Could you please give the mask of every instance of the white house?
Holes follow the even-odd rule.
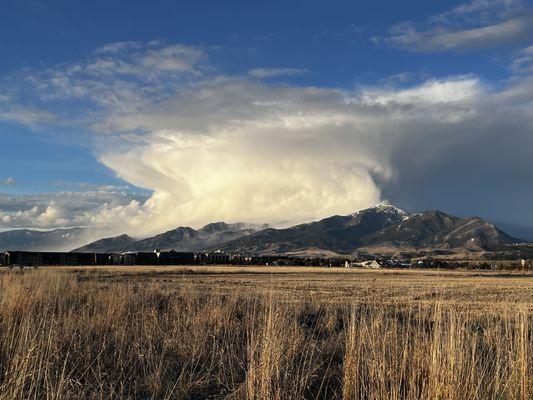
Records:
[[[381,268],[381,265],[375,260],[371,260],[373,261],[365,261],[357,263],[358,262],[353,262],[345,261],[345,267],[348,268],[354,268],[359,267],[375,269]]]

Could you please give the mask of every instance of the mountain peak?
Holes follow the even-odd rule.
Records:
[[[396,206],[386,203],[381,203],[374,207],[374,209],[375,209],[382,212],[393,212],[402,215],[408,214],[407,212],[400,208]]]
[[[199,231],[205,232],[208,233],[212,233],[216,232],[225,231],[228,229],[228,224],[224,222],[213,222],[215,223],[210,223],[202,227]]]
[[[396,206],[385,203],[382,203],[375,206],[355,212],[351,216],[357,219],[370,214],[374,215],[376,214],[381,215],[384,217],[390,217],[395,219],[400,218],[403,220],[407,219],[411,214]]]
[[[80,252],[108,252],[123,251],[131,243],[135,242],[135,239],[130,236],[126,234],[122,234],[117,236],[103,238],[81,247],[74,250]]]

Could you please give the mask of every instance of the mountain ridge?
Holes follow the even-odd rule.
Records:
[[[0,251],[13,250],[27,251],[31,250],[36,251],[46,251],[50,250],[61,251],[67,251],[77,244],[82,243],[87,232],[86,228],[63,228],[47,231],[43,231],[27,229],[18,229],[0,232]]]
[[[458,252],[477,252],[488,251],[499,246],[512,244],[520,241],[478,217],[463,218],[450,215],[437,210],[429,210],[419,213],[408,213],[394,206],[378,206],[345,216],[332,216],[312,223],[279,230],[262,231],[224,244],[219,249],[227,251],[281,254],[303,253],[307,249],[320,249],[341,254],[354,254],[360,252],[379,254],[394,254],[400,252],[409,252],[414,253],[422,251],[444,250]]]
[[[136,240],[120,240],[119,238],[124,235],[101,239],[78,248],[72,251],[89,252],[113,252],[136,251],[172,250],[181,251],[197,251],[245,236],[267,227],[268,225],[264,224],[262,225],[240,222],[235,223],[215,222],[206,225],[198,230],[188,227],[179,227],[147,238]]]
[[[71,251],[90,252],[111,252],[169,250],[184,251],[207,251],[218,250],[256,254],[327,255],[376,254],[416,253],[431,251],[459,253],[484,252],[521,241],[479,217],[457,217],[438,210],[428,210],[416,213],[410,213],[391,205],[382,204],[347,215],[336,215],[319,220],[280,229],[273,228],[265,224],[260,225],[241,222],[233,223],[218,222],[210,223],[198,229],[179,227],[147,238],[137,239],[125,234],[99,239]],[[76,228],[80,231],[57,230],[46,233],[36,233],[36,237],[50,235],[54,243],[61,243],[62,248],[66,248],[65,239],[70,234],[78,240],[84,232],[83,228]],[[34,245],[30,250],[50,250],[50,242],[45,247],[37,238],[10,250],[25,250]],[[33,234],[10,231],[7,236],[22,238]],[[0,249],[6,240],[2,241],[4,231],[0,236]]]

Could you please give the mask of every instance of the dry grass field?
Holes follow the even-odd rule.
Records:
[[[445,271],[350,270],[342,269],[266,267],[95,267],[0,271],[0,399],[421,399],[533,399],[533,275],[528,273]]]

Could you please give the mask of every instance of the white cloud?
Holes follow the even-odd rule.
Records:
[[[512,61],[510,68],[514,73],[521,74],[533,74],[533,45],[531,45],[518,51]]]
[[[203,51],[190,47],[178,45],[175,45],[156,50],[151,50],[141,56],[139,59],[141,65],[148,69],[155,69],[168,72],[198,72],[195,67],[204,56]]]
[[[393,86],[399,84],[404,84],[409,82],[413,82],[417,80],[427,79],[428,75],[424,73],[420,72],[416,73],[407,71],[403,71],[398,73],[392,74],[383,78],[379,79],[379,84]]]
[[[292,76],[301,75],[307,72],[307,69],[287,68],[256,68],[248,71],[248,75],[255,78],[262,79],[283,76]]]
[[[476,0],[469,3],[465,3],[445,12],[431,17],[423,23],[407,22],[398,23],[390,28],[389,35],[382,37],[374,37],[374,41],[416,52],[431,52],[473,48],[489,47],[518,41],[533,37],[533,17],[530,10],[519,2],[506,0]]]
[[[200,49],[179,45],[165,46],[158,42],[152,42],[141,47],[138,42],[110,44],[79,63],[64,65],[40,71],[32,71],[27,74],[24,82],[30,86],[25,89],[34,97],[60,109],[64,107],[69,109],[69,120],[84,118],[93,121],[94,115],[87,116],[88,111],[94,111],[91,106],[104,107],[111,112],[131,111],[133,107],[142,109],[159,98],[164,98],[175,91],[184,84],[201,76],[205,67],[205,53]]]
[[[117,53],[123,51],[134,49],[139,49],[144,47],[146,45],[142,42],[136,41],[126,41],[124,42],[118,42],[110,43],[98,48],[93,52],[96,54],[100,54]]]
[[[524,9],[523,0],[472,0],[465,3],[461,3],[454,7],[439,14],[429,17],[431,21],[437,22],[450,25],[462,20],[462,22],[473,21],[484,23],[492,20],[496,14],[503,18],[513,15]]]
[[[18,195],[0,194],[0,229],[9,228],[28,228],[47,229],[63,227],[84,226],[92,226],[96,216],[109,208],[115,208],[128,205],[134,202],[146,200],[146,195],[114,190],[100,190],[98,191],[70,192],[66,191],[54,193],[45,193],[33,195]],[[113,230],[113,226],[108,224],[104,226],[98,226],[103,231]]]
[[[367,104],[376,105],[402,104],[405,105],[424,105],[433,106],[440,103],[456,103],[475,100],[484,91],[483,86],[478,79],[471,77],[454,77],[453,79],[429,80],[418,86],[400,90],[394,89],[385,90],[378,88],[364,89],[357,100]]]
[[[16,183],[16,179],[13,177],[7,177],[1,182],[5,185],[15,185]]]
[[[52,113],[47,111],[31,107],[22,107],[16,106],[12,107],[8,106],[4,110],[0,111],[0,120],[4,120],[16,122],[25,125],[30,126],[34,126],[42,124],[52,123],[56,120],[56,116]]]

